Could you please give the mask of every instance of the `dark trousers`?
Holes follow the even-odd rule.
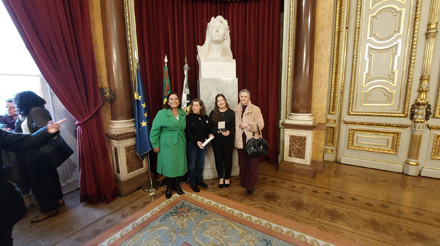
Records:
[[[201,149],[197,146],[195,146],[191,143],[187,142],[187,156],[188,172],[187,172],[189,179],[189,181],[191,185],[195,185],[198,183],[203,181],[203,177],[202,176],[204,167],[204,163],[206,154],[206,150],[205,149]]]
[[[0,228],[0,246],[11,246],[13,245],[12,232],[13,226],[11,226],[7,228]]]
[[[259,158],[257,157],[252,157],[248,156],[245,150],[246,149],[238,149],[239,162],[240,174],[240,183],[242,187],[246,187],[249,190],[254,190],[256,185],[257,180],[258,170]]]
[[[230,179],[232,167],[232,153],[234,145],[234,135],[229,135],[228,137],[220,136],[216,136],[213,141],[212,146],[214,151],[216,168],[219,178]]]
[[[63,197],[59,179],[58,173],[56,169],[45,162],[42,158],[31,151],[28,150],[29,156],[27,156],[26,167],[28,175],[29,183],[42,212],[47,212],[59,209],[59,200]]]
[[[7,178],[11,181],[15,183],[18,187],[20,191],[22,196],[28,194],[30,191],[30,187],[28,181],[26,172],[22,164],[23,162],[17,157],[22,157],[20,156],[16,156],[16,152],[7,151],[3,150],[2,152],[2,156],[4,163],[5,170],[7,174]]]

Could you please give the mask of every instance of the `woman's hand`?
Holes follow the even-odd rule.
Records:
[[[155,153],[159,153],[160,149],[160,147],[157,147],[153,149]]]
[[[249,127],[249,124],[245,123],[241,123],[239,127],[241,129],[245,129]]]
[[[228,136],[230,133],[230,131],[225,131],[223,132],[222,133],[223,136]]]
[[[68,119],[63,119],[57,122],[49,121],[47,125],[47,131],[51,134],[55,133],[59,131],[60,124],[61,124],[67,120]]]
[[[204,149],[203,145],[201,144],[204,144],[200,141],[198,141],[197,144],[200,149]]]

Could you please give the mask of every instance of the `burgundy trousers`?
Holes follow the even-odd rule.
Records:
[[[239,160],[240,176],[240,183],[242,187],[246,187],[249,190],[254,190],[257,180],[258,170],[259,158],[257,157],[252,157],[248,156],[245,150],[246,149],[237,149],[238,151]]]

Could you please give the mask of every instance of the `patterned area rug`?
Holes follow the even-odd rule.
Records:
[[[291,221],[279,216],[210,194],[206,192],[192,193],[187,185],[182,185],[185,191],[184,195],[180,196],[175,194],[171,199],[167,199],[163,196],[128,218],[84,245],[180,245],[260,245],[264,246],[289,245],[357,245],[357,244],[320,230]]]

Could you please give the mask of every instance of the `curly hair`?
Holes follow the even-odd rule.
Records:
[[[189,114],[193,113],[192,108],[194,102],[200,103],[199,104],[201,108],[200,113],[202,115],[206,115],[206,111],[203,101],[200,99],[196,98],[191,101],[189,110]]]
[[[225,100],[226,106],[229,110],[229,106],[227,100],[223,94],[217,94],[215,98],[215,105],[213,111],[212,120],[214,124],[217,124],[220,118],[221,114],[221,113],[218,106],[217,101],[219,97],[221,97]]]
[[[41,107],[45,105],[46,101],[35,93],[31,91],[24,91],[17,94],[16,95],[14,100],[17,106],[19,114],[23,115],[24,116],[28,116],[31,109],[35,107]]]

